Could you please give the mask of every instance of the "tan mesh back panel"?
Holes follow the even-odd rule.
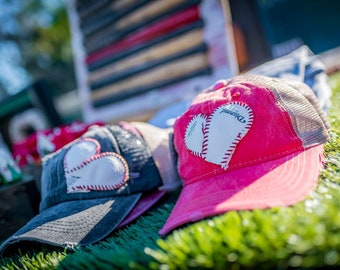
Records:
[[[254,82],[260,86],[270,88],[276,96],[280,104],[289,114],[295,131],[302,141],[305,148],[317,144],[321,144],[327,141],[329,138],[328,130],[330,126],[322,110],[319,105],[316,97],[311,89],[306,85],[295,81],[284,79],[271,78],[263,76],[256,75],[254,76],[240,76],[244,81],[244,79],[250,82]]]
[[[330,125],[325,114],[321,108],[318,100],[312,89],[307,85],[298,81],[286,79],[279,79],[282,80],[289,85],[297,90],[312,104],[314,108],[318,113],[328,131],[330,129]]]

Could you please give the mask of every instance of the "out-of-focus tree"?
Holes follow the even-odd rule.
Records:
[[[13,94],[33,82],[40,79],[44,79],[49,81],[51,86],[51,94],[55,95],[72,90],[75,86],[74,71],[67,13],[63,1],[53,0],[43,1],[45,0],[0,0],[0,98],[7,94]]]

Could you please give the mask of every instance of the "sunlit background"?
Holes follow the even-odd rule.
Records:
[[[75,87],[70,36],[66,10],[63,1],[53,0],[46,1],[40,0],[0,0],[0,98],[11,94],[15,94],[31,83],[42,78],[47,78],[53,85],[53,92],[60,93],[71,90]]]

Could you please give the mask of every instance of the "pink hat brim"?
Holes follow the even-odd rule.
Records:
[[[159,233],[165,235],[177,227],[209,217],[217,215],[233,210],[240,210],[263,209],[276,206],[287,206],[292,205],[304,199],[316,187],[320,170],[322,166],[323,150],[323,146],[319,145],[308,149],[304,151],[289,155],[278,159],[255,165],[234,170],[203,180],[190,184],[184,186],[178,200],[167,221]]]
[[[126,225],[134,221],[139,217],[146,212],[158,202],[166,193],[165,191],[159,191],[157,190],[150,194],[143,196],[137,203],[131,211],[119,225],[117,228],[121,228]]]

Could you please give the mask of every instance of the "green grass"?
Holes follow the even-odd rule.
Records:
[[[320,175],[317,189],[305,200],[291,207],[280,207],[263,210],[247,211],[234,211],[199,222],[175,231],[165,238],[159,238],[158,231],[163,225],[173,206],[172,204],[166,204],[138,219],[136,223],[116,232],[108,239],[90,247],[77,249],[73,252],[41,250],[30,254],[24,254],[11,258],[7,258],[2,261],[1,269],[198,269],[313,269],[340,268],[340,262],[340,117],[340,73],[330,76],[330,83],[333,90],[333,106],[329,114],[329,120],[332,126],[331,139],[325,146],[325,168]]]

